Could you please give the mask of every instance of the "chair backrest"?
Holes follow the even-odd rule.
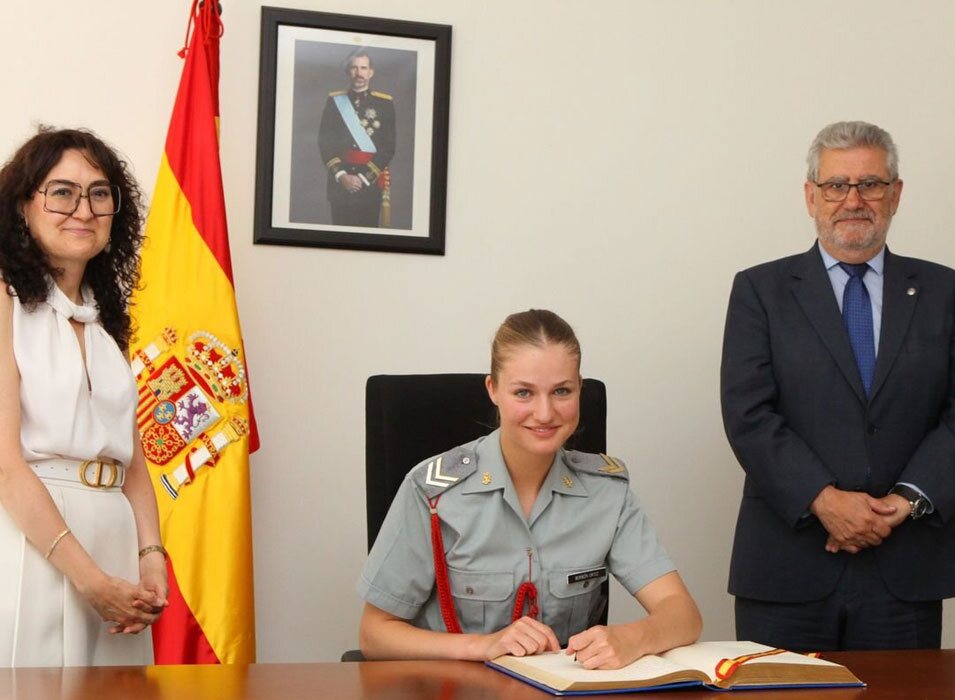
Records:
[[[366,383],[366,506],[368,549],[372,546],[393,498],[407,471],[425,459],[489,433],[497,426],[496,408],[490,401],[485,386],[485,374],[466,374],[394,375],[374,375]],[[567,444],[568,448],[594,453],[606,451],[606,386],[597,379],[585,379],[581,394],[580,426]]]

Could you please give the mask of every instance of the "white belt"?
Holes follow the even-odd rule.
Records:
[[[51,459],[29,464],[40,479],[53,479],[78,483],[88,487],[100,489],[119,488],[124,484],[126,467],[109,459],[97,460]]]

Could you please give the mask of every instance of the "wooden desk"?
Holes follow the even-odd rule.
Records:
[[[244,666],[176,666],[137,668],[0,669],[0,698],[14,700],[545,700],[552,696],[477,663],[467,662],[399,662],[288,664],[267,664]],[[826,658],[842,663],[869,684],[869,688],[762,691],[743,691],[726,694],[698,690],[597,696],[608,700],[631,696],[636,700],[675,700],[704,698],[714,700],[950,700],[955,697],[955,650],[896,652],[844,652],[828,654]]]

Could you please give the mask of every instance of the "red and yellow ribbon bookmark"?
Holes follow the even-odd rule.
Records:
[[[730,659],[722,659],[717,665],[715,671],[717,680],[722,681],[726,680],[732,676],[740,666],[754,659],[777,655],[788,651],[784,649],[771,649],[766,651],[752,654],[744,655]],[[812,652],[804,655],[814,658],[818,658],[822,655],[818,652]]]

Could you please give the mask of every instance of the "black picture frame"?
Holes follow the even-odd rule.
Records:
[[[254,232],[253,243],[444,255],[445,238],[451,41],[452,26],[262,6]],[[375,225],[344,223],[341,206],[354,208],[354,200],[344,200],[337,181],[348,167],[363,170],[361,189],[379,187],[383,195]],[[374,71],[363,99],[377,109],[358,106],[352,116],[346,103],[336,101],[337,94],[348,94],[347,66],[358,55],[366,55]],[[352,159],[369,156],[361,150],[377,152],[383,160],[393,147],[385,178],[377,175],[385,169],[359,165]],[[361,129],[388,147],[357,148]],[[345,155],[323,158],[353,136]],[[332,220],[332,199],[336,199],[338,223]],[[361,204],[360,214],[376,206]],[[332,127],[321,126],[324,118]]]

